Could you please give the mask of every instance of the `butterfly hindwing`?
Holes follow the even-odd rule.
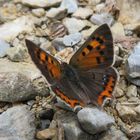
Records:
[[[112,35],[110,29],[107,24],[104,24],[99,27],[99,28],[95,30],[83,45],[73,56],[70,61],[70,65],[71,65],[76,68],[79,69],[83,70],[87,70],[95,68],[104,68],[108,67],[112,65],[113,61],[114,54],[113,53],[113,40]]]
[[[117,80],[117,73],[115,69],[111,67],[106,69],[101,69],[91,70],[87,71],[79,72],[80,80],[85,86],[85,87],[87,90],[90,101],[91,104],[95,104],[101,106],[104,102],[105,99],[108,98],[110,99],[114,97],[113,96],[112,94],[114,90]]]
[[[52,56],[51,55],[40,48],[32,42],[26,39],[26,45],[28,49],[28,51],[33,61],[40,70],[44,76],[45,76],[49,83],[51,83],[55,80],[56,80],[60,79],[61,75],[61,67],[59,61]]]

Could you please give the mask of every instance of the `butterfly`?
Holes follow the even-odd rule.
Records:
[[[83,107],[92,104],[98,106],[102,106],[107,99],[113,99],[113,91],[115,87],[117,80],[117,74],[116,70],[112,66],[114,58],[113,41],[112,35],[110,29],[107,24],[103,24],[95,30],[81,47],[77,51],[71,58],[69,63],[61,62],[51,55],[40,48],[31,41],[26,39],[26,44],[29,53],[33,61],[40,70],[50,84],[53,91],[59,98],[72,108],[79,106]]]

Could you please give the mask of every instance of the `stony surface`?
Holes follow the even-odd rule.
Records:
[[[0,140],[28,140],[33,140],[35,135],[35,117],[33,113],[29,111],[29,110],[28,106],[24,105],[17,105],[19,106],[15,106],[7,110],[7,111],[0,115],[0,133]]]
[[[140,26],[140,15],[139,17],[140,5],[138,0],[105,0],[107,1],[101,0],[15,0],[11,1],[7,0],[0,0],[0,80],[0,117],[4,115],[9,109],[13,109],[16,102],[27,105],[31,111],[27,113],[35,112],[34,131],[36,128],[36,136],[40,139],[49,138],[53,137],[52,140],[83,140],[81,139],[88,140],[119,140],[138,140],[140,137],[140,128],[139,124],[140,120],[140,67],[139,59]],[[99,111],[101,113],[102,111],[108,114],[106,119],[114,118],[115,124],[107,129],[106,131],[92,135],[94,134],[90,132],[99,132],[97,128],[92,131],[96,121],[97,113],[93,112],[87,116],[87,111],[82,117],[85,123],[84,130],[79,122],[76,113],[69,112],[71,109],[65,105],[54,96],[52,91],[48,87],[47,82],[36,67],[32,63],[28,56],[25,44],[25,39],[27,38],[33,41],[44,50],[50,53],[60,60],[69,63],[70,59],[76,51],[93,32],[99,25],[104,23],[107,23],[110,27],[113,36],[115,60],[114,65],[117,68],[119,76],[119,81],[113,94],[114,98],[113,100]],[[12,120],[14,120],[9,130],[4,126],[2,121],[2,131],[4,135],[1,139],[10,139],[15,140],[21,138],[9,137],[9,132],[14,131],[13,126],[18,119],[14,114]],[[104,118],[100,115],[98,120],[102,120],[95,126],[104,125]],[[27,128],[25,140],[31,139],[28,136],[33,134]],[[26,113],[21,115],[20,125],[26,118]],[[10,114],[4,122],[6,124],[11,118]],[[49,133],[52,129],[57,132],[52,135]],[[69,111],[61,111],[60,108]],[[30,128],[29,123],[24,128],[28,127]],[[27,121],[30,123],[32,117]],[[20,133],[23,131],[19,128]],[[88,119],[92,117],[92,121]],[[16,133],[12,133],[14,137]],[[8,101],[8,103],[3,101]],[[22,108],[19,112],[23,110]]]

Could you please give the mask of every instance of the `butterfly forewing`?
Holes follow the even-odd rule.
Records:
[[[52,56],[48,53],[47,53],[32,42],[26,39],[26,45],[28,49],[28,51],[33,61],[40,70],[42,73],[47,79],[49,83],[55,82],[53,81],[55,80],[59,80],[61,76],[61,67],[59,61]]]
[[[94,31],[91,35],[83,45],[73,56],[70,61],[70,65],[71,65],[76,68],[82,70],[87,70],[95,68],[105,68],[111,66],[113,62],[113,40],[111,32],[107,24],[104,24]]]

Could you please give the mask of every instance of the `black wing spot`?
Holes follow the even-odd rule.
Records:
[[[82,55],[85,56],[87,54],[84,52],[82,52]]]
[[[92,46],[88,45],[87,48],[90,52],[93,48]]]
[[[104,42],[100,37],[96,37],[96,40],[101,44],[105,43]]]
[[[104,55],[104,51],[100,51],[100,54],[103,55]]]
[[[54,64],[54,62],[55,61],[51,60],[51,63]]]
[[[101,48],[102,47],[98,46],[97,45],[96,50],[100,50]]]
[[[99,65],[101,63],[100,58],[101,57],[96,57],[96,60]]]

